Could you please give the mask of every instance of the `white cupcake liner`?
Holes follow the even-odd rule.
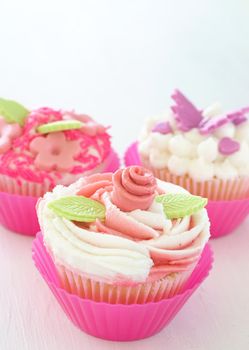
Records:
[[[153,301],[158,301],[167,298],[169,298],[181,292],[185,284],[192,272],[196,264],[190,267],[187,271],[176,273],[162,279],[152,282],[148,282],[131,286],[117,285],[113,285],[87,278],[77,273],[70,270],[66,266],[56,265],[62,288],[73,294],[85,299],[90,299],[99,302],[107,302],[113,304],[140,304]]]

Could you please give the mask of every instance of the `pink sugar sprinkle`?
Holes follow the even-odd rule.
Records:
[[[71,141],[77,140],[81,138],[82,133],[81,131],[76,129],[77,130],[69,130],[65,131],[66,138],[69,140],[73,140]]]
[[[30,151],[29,146],[31,141],[38,136],[42,136],[36,130],[38,126],[47,123],[62,120],[63,118],[62,112],[53,110],[50,108],[45,107],[31,112],[27,119],[21,136],[13,141],[11,149],[0,157],[1,162],[0,173],[17,179],[17,183],[21,185],[21,179],[37,183],[43,183],[47,180],[51,185],[51,189],[56,183],[56,179],[59,180],[63,176],[60,172],[52,170],[50,172],[37,169],[34,165],[34,160],[36,156]],[[106,133],[98,134],[92,137],[83,133],[79,130],[72,130],[64,132],[68,140],[80,140],[80,144],[82,151],[75,158],[75,166],[71,169],[70,173],[74,174],[78,174],[96,167],[106,158],[110,150],[110,136]],[[94,155],[90,153],[94,150]]]
[[[71,174],[76,174],[74,175],[81,173],[85,172],[84,171],[84,168],[81,166],[76,166],[72,169]]]

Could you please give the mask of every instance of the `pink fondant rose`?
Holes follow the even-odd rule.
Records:
[[[155,178],[151,172],[144,168],[139,166],[132,166],[127,168],[118,170],[113,175],[113,190],[111,194],[111,198],[113,203],[120,209],[124,211],[131,211],[136,209],[140,209],[145,210],[149,208],[155,196],[155,191],[157,186]]]
[[[15,123],[16,124],[10,124],[5,121],[4,118],[0,117],[0,154],[5,152],[9,150],[11,146],[11,142],[12,140],[20,135],[22,130],[19,124]]]
[[[70,171],[73,167],[75,163],[74,158],[79,154],[80,150],[80,145],[78,141],[73,141],[67,140],[63,132],[58,132],[49,134],[45,137],[35,137],[30,144],[30,151],[36,154],[35,162],[34,163],[37,167],[39,169],[48,171],[53,169],[60,171]]]

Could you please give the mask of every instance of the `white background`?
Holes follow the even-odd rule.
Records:
[[[249,103],[249,0],[123,0],[40,0],[0,0],[0,95],[16,99],[30,107],[50,106],[76,109],[94,116],[100,121],[113,126],[114,143],[121,152],[127,144],[136,137],[142,122],[148,116],[159,113],[168,107],[170,94],[175,87],[180,88],[201,107],[218,100],[224,103],[225,109],[238,107]]]
[[[105,0],[52,0],[34,1],[22,0],[0,0],[0,96],[18,100],[30,108],[45,106],[69,108],[92,115],[99,121],[112,126],[113,143],[121,155],[127,145],[135,139],[143,121],[148,116],[159,113],[167,107],[172,89],[178,87],[195,101],[200,108],[220,99],[226,109],[249,105],[249,0],[241,0],[150,0],[117,1]],[[32,265],[30,252],[31,242],[29,238],[14,235],[2,229],[0,233],[0,350],[81,349],[156,349],[227,350],[245,350],[249,348],[249,259],[248,255],[249,225],[247,221],[234,235],[212,242],[216,255],[216,265],[210,277],[168,328],[153,338],[131,344],[110,343],[92,338],[80,332],[66,319]]]

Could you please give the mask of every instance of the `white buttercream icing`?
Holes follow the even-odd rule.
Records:
[[[221,126],[212,133],[207,135],[202,135],[196,127],[186,132],[180,131],[175,122],[171,123],[174,118],[173,112],[170,111],[159,118],[154,118],[149,121],[143,129],[143,137],[139,138],[138,149],[142,162],[149,164],[154,168],[159,169],[163,169],[168,168],[171,173],[179,176],[188,174],[194,179],[198,181],[212,180],[215,177],[221,179],[233,179],[239,176],[249,176],[249,121],[247,120],[239,125],[235,125],[231,122]],[[240,150],[232,154],[228,155],[221,154],[218,148],[219,142],[223,137],[228,137],[240,143]],[[164,134],[152,131],[157,122],[169,121],[172,128],[172,133]],[[221,114],[221,106],[217,103],[203,111],[202,115],[206,117],[211,118]]]

